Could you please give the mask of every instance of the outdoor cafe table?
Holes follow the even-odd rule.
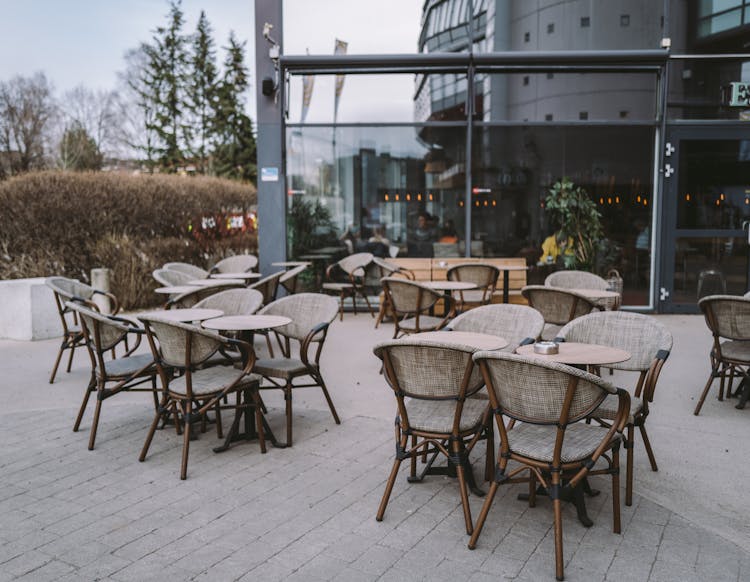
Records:
[[[599,289],[579,288],[568,289],[568,290],[583,296],[590,300],[598,306],[605,307],[613,299],[616,306],[612,309],[616,309],[621,297],[620,293],[613,291]]]
[[[607,346],[573,342],[560,342],[558,346],[559,352],[555,354],[538,354],[534,352],[534,344],[521,345],[515,350],[517,354],[540,359],[579,367],[596,366],[618,363],[630,359],[631,354],[624,350]],[[587,514],[584,496],[580,494],[567,499],[575,504],[579,520],[586,528],[594,524]],[[591,489],[587,479],[581,482],[582,491],[591,496],[598,495],[598,491]],[[546,490],[540,486],[537,490],[537,494],[546,495]],[[521,500],[528,500],[528,494],[521,494],[517,497]]]
[[[195,286],[189,285],[181,285],[177,286],[167,286],[156,288],[155,292],[159,294],[177,295],[189,292],[195,290]]]
[[[497,268],[502,271],[503,275],[503,293],[502,291],[503,303],[509,303],[509,275],[510,271],[526,271],[530,268],[528,266],[512,265],[497,265]]]
[[[203,328],[227,332],[231,331],[238,332],[252,344],[254,332],[283,326],[293,322],[290,318],[282,316],[260,315],[236,315],[213,318],[202,322]],[[259,438],[249,411],[255,408],[249,390],[249,388],[237,393],[238,400],[232,425],[223,445],[212,449],[217,453],[226,451],[232,443],[241,440],[251,441]],[[278,441],[263,415],[261,413],[264,437],[271,441],[274,447],[281,448],[286,446]],[[244,432],[239,432],[240,422],[244,414]]]
[[[219,273],[211,274],[209,278],[216,280],[227,280],[238,279],[247,281],[253,279],[258,279],[262,278],[262,274],[257,272],[228,272],[226,273]]]
[[[241,279],[236,277],[233,277],[228,279],[224,278],[202,279],[197,279],[188,281],[187,284],[197,287],[207,287],[228,285],[235,284],[243,284],[246,282]]]
[[[477,284],[468,282],[441,280],[434,280],[432,281],[419,281],[420,284],[436,291],[443,291],[445,297],[444,306],[444,313],[447,314],[448,306],[448,299],[453,291],[463,291],[477,288]]]
[[[217,309],[195,308],[187,308],[183,309],[158,310],[136,315],[138,318],[145,317],[152,317],[170,321],[185,323],[191,322],[202,321],[223,316],[223,311]]]
[[[311,265],[311,261],[280,261],[271,263],[272,266],[282,267],[287,268],[301,266],[307,266]]]

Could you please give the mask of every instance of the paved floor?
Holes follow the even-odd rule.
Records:
[[[524,486],[502,488],[475,551],[468,550],[455,480],[432,476],[420,484],[407,484],[402,471],[383,522],[373,519],[393,454],[392,402],[371,352],[371,344],[390,335],[388,325],[373,333],[370,318],[349,316],[333,326],[324,365],[343,423],[335,426],[319,392],[311,391],[295,399],[295,447],[261,454],[256,443],[239,443],[223,454],[214,454],[215,434],[209,431],[192,444],[187,481],[178,480],[181,441],[171,429],[158,432],[146,463],[136,461],[151,416],[146,397],[129,394],[106,402],[95,451],[86,450],[89,415],[79,433],[70,430],[87,372],[85,356],[77,354],[72,371],[51,386],[45,382],[57,342],[0,342],[0,443],[0,582],[7,580],[301,580],[552,580],[555,575],[550,501],[541,498],[533,510],[515,498]],[[653,474],[638,452],[634,506],[623,508],[623,535],[611,534],[611,501],[604,478],[591,479],[603,494],[588,501],[595,526],[582,528],[569,506],[564,513],[566,580],[749,580],[750,554],[742,537],[748,514],[735,481],[743,469],[710,474],[714,446],[734,452],[737,433],[746,435],[748,416],[711,396],[701,417],[684,416],[706,376],[678,363],[662,379],[669,386],[690,381],[690,387],[665,388],[658,401],[667,414],[656,416],[651,431],[661,471]],[[668,320],[676,334],[699,332],[694,318]],[[281,432],[281,400],[270,398],[269,422]],[[676,344],[691,359],[693,342],[684,339]],[[476,516],[483,500],[471,496],[472,510]],[[694,451],[693,437],[709,451]],[[481,467],[481,444],[473,460]],[[697,476],[681,490],[681,483],[690,475]],[[682,395],[670,408],[661,404]],[[689,490],[707,481],[707,490]]]

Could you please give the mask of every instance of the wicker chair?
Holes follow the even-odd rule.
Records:
[[[341,423],[324,381],[320,365],[320,358],[330,323],[336,318],[338,303],[334,298],[323,294],[301,293],[282,298],[261,309],[258,314],[285,316],[291,318],[292,322],[284,326],[274,329],[283,357],[279,358],[258,359],[255,365],[255,371],[266,379],[268,383],[261,385],[261,389],[279,389],[284,391],[286,420],[287,445],[292,446],[292,393],[296,388],[317,387],[321,388],[336,424]],[[294,384],[295,378],[310,378],[309,382]],[[292,340],[299,345],[293,350]]]
[[[116,297],[110,293],[98,290],[79,281],[63,277],[50,277],[45,280],[45,284],[53,291],[57,309],[63,329],[63,338],[48,382],[53,384],[62,355],[65,350],[70,350],[66,372],[70,372],[75,349],[85,345],[85,337],[78,320],[76,312],[71,310],[67,303],[72,301],[89,307],[98,311],[98,307],[93,301],[94,295],[100,295],[108,298],[110,302],[110,310],[112,314],[118,313],[120,307]]]
[[[661,369],[670,353],[672,346],[672,336],[665,326],[652,317],[640,314],[606,310],[579,317],[562,328],[558,336],[566,341],[596,344],[625,350],[631,354],[630,359],[607,367],[639,374],[631,398],[630,414],[627,421],[627,431],[625,445],[627,458],[626,493],[626,505],[632,505],[634,430],[638,426],[653,472],[658,469],[645,426]],[[591,416],[610,423],[616,416],[618,403],[614,396],[609,396]]]
[[[150,391],[153,395],[155,407],[159,406],[155,380],[157,373],[152,354],[132,354],[139,347],[144,330],[133,321],[126,318],[103,315],[76,302],[69,302],[65,305],[78,315],[92,364],[91,378],[73,428],[74,433],[78,431],[90,396],[93,392],[97,393],[96,405],[89,438],[88,449],[93,451],[103,401],[123,391]],[[120,358],[114,359],[108,357],[115,347],[125,342],[128,335],[135,336],[135,341]],[[149,387],[141,387],[146,382],[150,383]]]
[[[566,324],[576,318],[592,312],[597,307],[594,303],[584,296],[574,292],[562,289],[537,285],[527,285],[522,290],[522,294],[531,307],[538,310],[542,315],[547,326],[542,335],[543,339],[553,339],[562,325]]]
[[[298,284],[300,276],[308,267],[308,265],[298,265],[283,273],[277,282],[283,287],[287,294],[292,295],[298,292]]]
[[[467,535],[472,534],[473,528],[467,489],[467,484],[477,493],[468,456],[478,441],[484,438],[490,451],[494,448],[492,428],[489,423],[488,401],[470,398],[483,387],[483,380],[472,360],[473,347],[447,343],[426,342],[415,337],[379,343],[374,349],[375,355],[383,360],[385,376],[396,397],[398,409],[396,420],[396,455],[376,517],[377,521],[382,521],[401,463],[405,459],[410,459],[410,482],[421,481],[440,452],[456,467]],[[432,459],[419,477],[416,471],[417,457],[432,454]]]
[[[394,316],[394,339],[402,335],[443,329],[455,314],[455,306],[452,298],[422,285],[416,282],[401,278],[389,277],[381,279],[386,299]],[[449,303],[442,318],[428,314],[441,298]]]
[[[259,291],[263,296],[263,304],[267,305],[275,301],[280,279],[285,273],[283,270],[265,277],[248,286],[248,288]]]
[[[491,302],[497,283],[500,272],[498,268],[493,265],[478,263],[467,263],[453,266],[447,270],[446,276],[449,281],[457,281],[473,283],[477,285],[477,289],[455,292],[458,296],[457,307],[459,312],[464,310],[468,304],[482,305],[486,305]]]
[[[162,286],[182,286],[188,284],[188,282],[199,278],[185,272],[173,269],[161,268],[153,271],[152,274],[153,278]]]
[[[244,283],[237,283],[228,281],[224,282],[218,281],[215,285],[205,286],[197,286],[189,291],[171,297],[165,304],[165,309],[182,308],[191,308],[205,299],[218,293],[231,289],[245,289]]]
[[[562,270],[554,272],[547,276],[544,282],[545,286],[566,289],[583,289],[610,290],[610,282],[597,275],[586,271],[570,270]],[[594,302],[597,306],[604,309],[615,310],[619,308],[620,302],[620,298],[613,299],[609,298],[595,300]]]
[[[351,296],[355,315],[357,311],[356,295],[359,295],[364,298],[371,316],[375,317],[363,285],[367,267],[373,261],[373,255],[369,253],[357,253],[345,257],[336,263],[330,265],[326,271],[326,277],[329,281],[323,284],[323,290],[338,293],[340,298],[340,318],[343,322],[344,299]],[[342,282],[335,280],[342,275],[346,280]]]
[[[373,261],[368,270],[368,274],[378,280],[378,286],[381,285],[380,281],[386,277],[403,277],[409,280],[415,280],[415,275],[413,271],[409,269],[388,261],[378,257],[373,257]],[[375,324],[375,328],[378,328],[384,317],[390,313],[390,307],[387,300],[387,296],[383,292],[383,299],[380,304],[378,315]]]
[[[533,342],[540,337],[544,327],[544,318],[537,310],[527,306],[510,304],[497,304],[478,307],[458,316],[450,322],[447,329],[495,335],[505,338],[509,342],[504,351],[513,352],[518,346]]]
[[[168,262],[163,265],[162,269],[172,270],[184,273],[190,275],[192,279],[203,279],[208,278],[209,272],[197,266],[188,263],[180,262]]]
[[[255,255],[249,254],[244,254],[242,255],[230,256],[219,261],[211,268],[210,273],[239,273],[248,272],[255,268],[258,264],[258,259]]]
[[[739,373],[746,383],[750,372],[750,325],[750,298],[730,295],[713,295],[702,298],[698,304],[704,315],[706,323],[713,336],[713,345],[709,356],[711,364],[711,372],[694,411],[695,416],[699,414],[711,385],[716,378],[720,378],[719,400],[723,400],[725,381],[729,380],[727,395],[731,397],[733,377]]]
[[[144,462],[159,422],[172,415],[179,433],[182,429],[184,435],[180,479],[186,479],[190,441],[194,423],[205,419],[205,414],[210,410],[219,411],[221,400],[231,392],[246,392],[252,400],[242,404],[238,395],[237,407],[253,408],[261,451],[265,453],[265,443],[261,409],[262,405],[258,394],[259,376],[251,373],[255,360],[255,355],[251,345],[245,342],[225,337],[192,325],[162,320],[157,317],[141,317],[145,327],[162,386],[162,398],[140,454],[139,461]],[[221,350],[229,351],[239,350],[242,355],[241,369],[235,368],[231,359],[227,360],[228,365],[200,369],[201,365]],[[222,420],[217,413],[217,430]],[[177,373],[173,376],[170,372],[172,368]]]
[[[474,549],[500,484],[528,482],[529,488],[529,505],[534,508],[537,482],[545,486],[553,503],[556,573],[557,580],[564,580],[562,517],[561,497],[581,498],[584,480],[588,475],[609,474],[612,480],[613,532],[620,533],[619,449],[621,432],[627,420],[629,408],[629,393],[613,387],[595,375],[561,364],[500,352],[479,352],[474,354],[474,360],[480,367],[486,384],[500,437],[497,470],[468,546]],[[617,415],[609,428],[583,422],[609,395],[616,395],[618,402]],[[521,422],[508,431],[503,416]],[[607,467],[593,469],[600,457],[606,461]],[[506,472],[510,460],[522,465]]]

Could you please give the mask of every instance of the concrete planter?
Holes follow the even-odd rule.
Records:
[[[4,339],[25,340],[39,340],[62,336],[62,330],[52,290],[45,285],[45,277],[0,281],[0,338]]]

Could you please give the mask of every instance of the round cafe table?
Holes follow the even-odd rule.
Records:
[[[217,309],[195,308],[188,308],[184,309],[180,309],[160,310],[144,313],[137,315],[138,318],[145,317],[152,317],[170,321],[186,323],[198,321],[202,321],[223,316],[223,311]]]
[[[248,281],[246,280],[258,279],[262,278],[262,274],[257,272],[228,272],[226,273],[217,273],[210,275],[211,279],[223,280],[227,280],[238,279]]]
[[[275,328],[291,323],[292,319],[282,316],[260,315],[240,315],[213,318],[202,322],[204,328],[221,331],[233,331],[244,335],[252,346],[253,332]],[[225,451],[230,447],[231,443],[240,440],[254,440],[259,438],[250,413],[255,411],[256,406],[253,401],[249,388],[238,393],[238,400],[232,425],[223,445],[212,449],[217,453]],[[268,438],[274,447],[281,448],[287,446],[278,441],[260,410],[263,427],[263,439],[261,439],[261,450],[265,452],[264,438]],[[241,420],[244,414],[243,432],[240,432]]]
[[[178,286],[168,286],[156,288],[155,292],[159,294],[177,295],[195,290],[195,286],[189,285],[180,285]]]
[[[631,358],[631,353],[621,349],[593,344],[570,342],[562,342],[558,344],[559,352],[555,354],[538,354],[534,352],[534,344],[521,345],[515,350],[517,354],[575,366],[604,366],[625,361]]]
[[[241,279],[237,278],[221,279],[216,278],[214,279],[201,279],[191,280],[186,283],[196,287],[209,287],[226,285],[237,284],[243,284],[246,282]]]
[[[443,293],[446,298],[444,302],[444,313],[447,314],[448,304],[448,299],[453,291],[462,291],[476,289],[477,285],[474,283],[458,281],[438,280],[431,281],[419,281],[418,283],[424,286],[437,291],[443,291]]]
[[[284,267],[287,268],[301,266],[308,266],[312,264],[310,261],[280,261],[271,263],[272,266]]]
[[[619,306],[621,298],[620,293],[613,291],[598,289],[578,288],[568,289],[568,290],[584,296],[601,308],[610,308],[616,310]]]
[[[491,350],[500,350],[508,345],[508,341],[504,338],[489,334],[458,331],[430,331],[409,335],[404,337],[408,339],[418,339],[424,341],[446,344],[453,344],[473,347],[476,351]]]

